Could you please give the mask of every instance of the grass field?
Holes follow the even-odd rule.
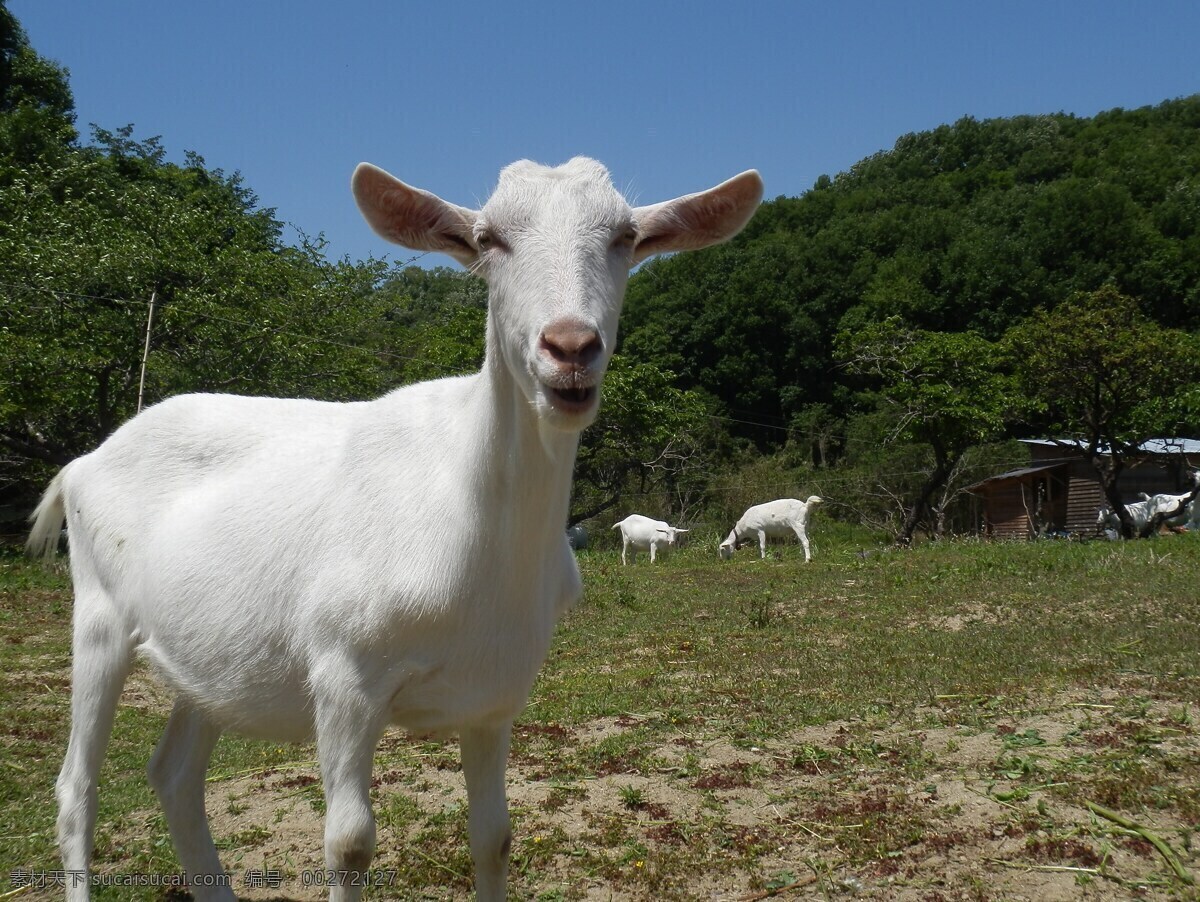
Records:
[[[1195,899],[1200,841],[1200,535],[1180,535],[1127,543],[939,543],[896,552],[847,527],[821,520],[812,529],[815,559],[809,566],[793,543],[762,563],[751,548],[722,563],[715,554],[717,536],[701,537],[657,563],[623,567],[614,550],[582,552],[585,598],[565,622],[515,733],[509,774],[514,826],[511,897],[525,899],[763,899],[767,898],[1004,899]],[[54,842],[53,782],[65,747],[69,699],[69,586],[63,571],[30,564],[11,554],[0,558],[0,745],[0,857],[12,899],[57,898],[20,878],[59,867]],[[224,737],[209,770],[208,808],[223,859],[240,896],[255,899],[320,899],[303,874],[321,866],[321,796],[312,747],[272,745]],[[471,887],[456,744],[413,740],[391,730],[380,743],[375,770],[379,841],[373,898],[466,899]],[[127,685],[102,779],[95,868],[104,875],[174,874],[179,868],[143,770],[170,704],[147,673],[139,670]],[[163,890],[102,889],[99,899],[162,898]]]

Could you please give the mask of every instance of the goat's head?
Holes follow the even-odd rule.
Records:
[[[677,546],[680,541],[680,537],[690,530],[669,527],[665,530],[658,530],[659,534],[666,538],[668,546],[673,547]]]
[[[718,547],[718,551],[719,555],[722,560],[730,560],[737,547],[737,534],[735,528],[729,535]]]
[[[449,254],[488,281],[490,310],[489,355],[500,355],[527,400],[547,424],[567,430],[581,430],[596,417],[601,382],[616,341],[617,324],[630,268],[653,254],[700,248],[727,240],[741,230],[761,200],[762,184],[757,172],[748,171],[710,190],[649,206],[632,208],[614,188],[606,168],[593,160],[578,157],[555,169],[522,160],[503,169],[495,192],[480,211],[463,208],[405,184],[372,165],[359,164],[351,186],[366,220],[380,235],[406,247]]]

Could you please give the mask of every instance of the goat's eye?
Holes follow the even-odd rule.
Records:
[[[476,245],[480,251],[486,251],[495,246],[495,238],[490,232],[481,232],[476,237]]]
[[[613,242],[613,248],[631,248],[636,242],[638,236],[635,228],[631,226],[627,228],[618,235]]]

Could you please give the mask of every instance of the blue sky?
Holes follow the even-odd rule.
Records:
[[[1144,106],[1200,91],[1200,4],[1194,0],[959,2],[643,2],[414,3],[365,0],[210,0],[198,4],[163,0],[7,0],[38,52],[69,67],[81,132],[92,122],[110,130],[132,122],[137,137],[160,135],[171,159],[193,149],[211,166],[238,172],[279,219],[311,235],[325,233],[333,257],[409,259],[412,254],[376,238],[361,220],[348,191],[350,172],[360,160],[372,161],[403,179],[465,206],[483,202],[503,165],[523,157],[554,164],[580,153],[602,160],[631,199],[647,203],[706,188],[748,167],[762,171],[769,197],[803,194],[821,174],[835,175],[906,134],[957,120],[1064,111],[1086,116],[1111,108]],[[429,256],[420,265],[449,262]]]

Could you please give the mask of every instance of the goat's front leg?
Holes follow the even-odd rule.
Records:
[[[382,714],[364,692],[353,686],[321,685],[316,686],[316,727],[318,754],[326,803],[325,832],[325,854],[330,902],[358,902],[368,878],[368,870],[374,854],[376,831],[369,793],[374,749],[382,729]]]
[[[793,528],[803,549],[806,563],[811,561],[811,555],[810,544],[804,526]]]
[[[471,853],[475,868],[476,899],[480,902],[501,902],[505,899],[509,854],[512,841],[505,787],[505,777],[511,730],[511,721],[494,726],[479,726],[462,730],[460,734],[462,761],[468,796],[469,818],[468,824]]]

